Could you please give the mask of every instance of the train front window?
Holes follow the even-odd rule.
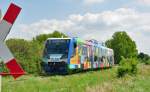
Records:
[[[49,40],[46,42],[45,51],[47,53],[44,53],[48,55],[53,54],[62,54],[63,56],[63,57],[67,58],[69,50],[69,44],[70,40],[68,39],[51,39],[53,40]]]

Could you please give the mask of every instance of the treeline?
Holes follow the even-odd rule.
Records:
[[[8,39],[6,42],[6,43],[18,61],[26,72],[30,74],[40,74],[42,70],[41,66],[41,62],[44,45],[45,40],[48,38],[52,38],[57,37],[55,38],[63,37],[67,37],[66,35],[60,32],[56,31],[52,32],[54,33],[48,34],[42,34],[37,36],[31,40],[30,41],[22,39]],[[138,54],[138,50],[137,49],[136,44],[130,37],[126,32],[122,31],[121,32],[117,32],[113,34],[112,38],[106,41],[106,46],[113,49],[114,50],[115,64],[117,64],[119,65],[118,72],[118,76],[122,76],[126,74],[136,74],[137,70],[137,64],[140,62],[147,64],[150,64],[150,56],[146,54],[142,53]],[[6,70],[8,69],[4,68],[5,71],[8,71]]]
[[[37,36],[31,40],[29,41],[30,40],[18,39],[8,39],[6,42],[7,46],[8,46],[19,63],[28,74],[40,74],[42,70],[41,67],[41,61],[44,45],[44,43],[47,38],[62,37],[67,37],[66,35],[60,32],[56,31],[52,32],[54,33],[48,34],[42,34]],[[4,66],[4,71],[7,72],[7,70]]]

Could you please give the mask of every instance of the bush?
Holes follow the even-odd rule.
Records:
[[[23,68],[27,73],[32,74],[39,74],[41,72],[41,68],[40,65],[42,52],[43,46],[43,44],[39,44],[38,42],[23,40],[24,39],[10,39],[6,41],[7,44],[14,56],[17,60],[17,61]],[[7,69],[3,68],[4,71]]]
[[[146,65],[150,65],[150,59],[148,60],[146,60],[145,63]]]
[[[150,64],[150,56],[149,55],[142,52],[138,55],[138,58],[140,62],[145,64],[148,65]]]
[[[120,61],[117,73],[118,77],[122,77],[127,74],[134,75],[138,74],[137,73],[137,65],[138,63],[136,59],[130,58],[124,59],[126,58],[122,58],[122,60]]]
[[[140,63],[142,63],[146,65],[150,65],[150,59],[144,60],[146,59],[139,59]]]

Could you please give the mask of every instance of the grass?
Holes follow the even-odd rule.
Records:
[[[122,78],[117,78],[116,75],[116,68],[106,69],[108,70],[93,71],[89,71],[84,73],[80,73],[64,76],[56,75],[58,76],[51,76],[47,77],[39,76],[28,75],[21,77],[21,78],[14,81],[13,78],[9,77],[7,77],[3,78],[2,92],[150,92],[150,65],[139,65],[139,71],[137,75],[138,76],[130,76],[128,75]]]
[[[116,78],[110,81],[102,83],[102,84],[90,87],[87,87],[86,92],[150,92],[150,71],[149,73],[150,69],[150,65],[139,65],[138,68],[139,70],[137,76],[132,76],[126,75],[125,77],[121,78]]]

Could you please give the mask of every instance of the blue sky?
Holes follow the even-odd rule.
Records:
[[[19,23],[31,23],[37,21],[41,19],[65,19],[68,15],[73,14],[84,14],[88,12],[97,13],[95,12],[100,12],[108,10],[114,10],[121,7],[125,7],[137,9],[139,11],[150,11],[150,7],[148,6],[135,4],[136,0],[105,0],[105,1],[101,3],[97,3],[92,5],[86,5],[84,4],[84,0],[43,0],[27,0],[1,0],[0,3],[0,8],[2,8],[2,12],[4,13],[11,2],[13,2],[19,5],[23,8],[20,17],[22,17],[18,19],[19,21]]]
[[[63,32],[72,37],[77,36],[84,39],[92,39],[92,38],[96,39],[100,41],[104,41],[110,38],[111,38],[112,34],[117,31],[126,31],[135,41],[137,45],[138,50],[146,53],[150,54],[150,43],[148,43],[148,42],[150,38],[150,26],[149,28],[150,20],[150,0],[1,0],[0,3],[0,10],[1,8],[3,15],[6,11],[6,10],[11,2],[12,2],[22,7],[22,11],[14,25],[10,34],[8,38],[14,38],[14,37],[27,39],[31,39],[37,35],[45,33],[50,33],[56,30]]]

